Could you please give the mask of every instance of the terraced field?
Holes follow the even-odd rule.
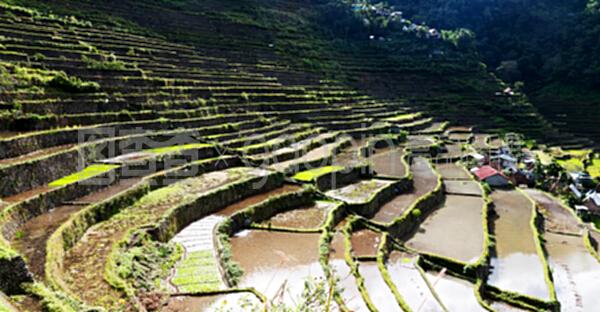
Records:
[[[600,233],[584,224],[554,198],[534,190],[497,190],[488,195],[459,161],[472,149],[482,152],[500,147],[501,141],[490,134],[443,119],[400,98],[372,96],[342,81],[325,79],[299,84],[283,79],[291,70],[275,66],[261,72],[258,64],[148,35],[144,36],[108,27],[93,28],[76,20],[32,13],[3,3],[0,7],[0,60],[5,74],[16,80],[0,96],[0,232],[0,311],[201,311],[205,310],[228,311],[513,311],[596,311],[599,303],[595,296],[600,268],[596,246]]]

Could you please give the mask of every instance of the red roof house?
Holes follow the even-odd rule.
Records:
[[[483,166],[476,169],[472,172],[477,176],[478,180],[486,182],[491,186],[506,186],[509,184],[508,179],[505,175],[490,166]]]

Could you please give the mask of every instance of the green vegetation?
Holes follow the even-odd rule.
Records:
[[[600,158],[595,158],[594,160],[593,158],[591,165],[586,168],[586,169],[591,176],[595,178],[600,178]]]
[[[0,62],[0,86],[9,89],[29,89],[37,87],[50,88],[63,92],[72,93],[88,93],[100,91],[100,85],[96,82],[83,81],[77,77],[70,76],[61,71],[56,71],[32,68],[23,66]]]
[[[101,70],[122,71],[127,69],[127,64],[124,62],[118,60],[114,54],[108,55],[102,55],[102,60],[97,60],[89,58],[84,55],[82,57],[82,61],[84,61],[89,69]]]
[[[50,187],[58,187],[68,185],[101,175],[119,167],[118,165],[93,164],[87,167],[83,170],[79,172],[62,178],[54,181],[49,184]]]
[[[217,263],[213,254],[212,250],[202,250],[186,254],[181,262],[177,264],[176,272],[171,281],[178,289],[181,292],[204,292],[217,290],[221,288],[223,284]]]
[[[419,113],[411,113],[398,115],[390,118],[385,119],[388,120],[386,121],[396,122],[412,120],[417,118],[421,116],[422,115],[419,111]]]
[[[342,166],[326,166],[318,168],[300,172],[294,175],[293,179],[305,182],[308,182],[313,181],[320,176],[330,173],[342,170],[345,168]]]
[[[195,149],[199,149],[208,147],[212,146],[211,144],[199,143],[191,143],[193,144],[177,145],[151,149],[143,150],[145,152],[156,154],[163,154],[179,152],[181,151]]]

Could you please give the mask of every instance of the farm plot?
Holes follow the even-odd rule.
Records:
[[[494,222],[493,233],[496,238],[495,255],[491,260],[492,267],[488,282],[490,284],[508,290],[518,292],[543,299],[549,298],[549,291],[545,282],[543,264],[537,251],[531,222],[534,205],[523,194],[516,190],[496,190],[491,195],[494,205],[494,209],[498,217]]]
[[[387,203],[382,206],[373,218],[374,221],[382,223],[388,223],[401,216],[417,199],[433,190],[437,184],[437,177],[428,160],[422,157],[418,157],[413,159],[410,169],[413,176],[413,189],[408,193],[399,194]]]

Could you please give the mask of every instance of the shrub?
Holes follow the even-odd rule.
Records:
[[[68,76],[63,72],[60,72],[49,81],[48,86],[65,92],[74,93],[87,93],[96,92],[100,90],[99,84],[95,82],[85,82],[80,79],[76,77]]]

